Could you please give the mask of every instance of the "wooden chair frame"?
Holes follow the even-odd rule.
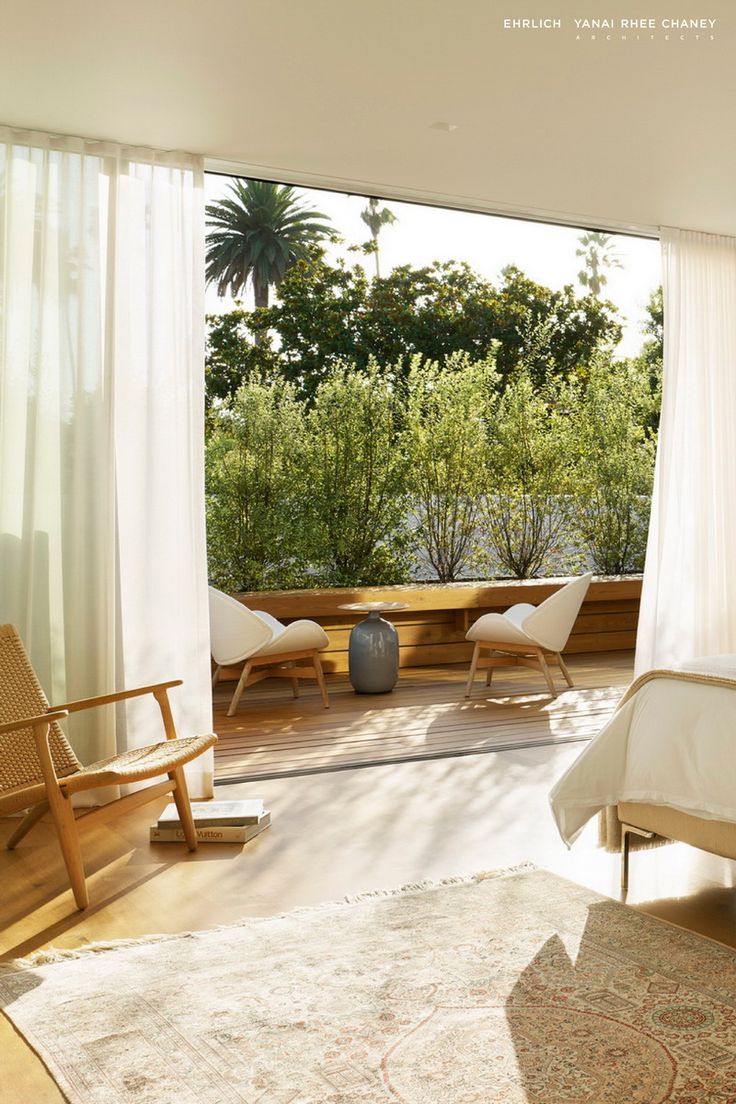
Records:
[[[464,697],[470,698],[474,681],[478,670],[486,670],[486,686],[490,686],[494,668],[513,666],[524,666],[539,671],[543,675],[552,698],[557,698],[557,693],[550,669],[550,663],[558,666],[569,687],[574,685],[568,669],[560,653],[547,650],[535,645],[504,643],[476,640]],[[483,649],[498,653],[485,657],[480,656]]]
[[[299,698],[299,679],[316,679],[324,708],[329,708],[329,700],[318,648],[277,654],[257,655],[246,660],[227,712],[229,718],[234,715],[244,690],[251,685],[271,677],[289,679],[292,685],[293,698]],[[212,682],[214,688],[221,679],[222,666],[217,665],[214,670]],[[310,660],[309,664],[298,664],[297,660]]]
[[[0,798],[0,815],[26,808],[26,814],[7,842],[6,847],[12,850],[48,809],[54,822],[75,900],[79,909],[87,908],[89,900],[79,838],[79,828],[89,828],[158,798],[172,792],[180,818],[189,851],[197,850],[197,839],[182,762],[168,770],[160,763],[146,773],[134,772],[127,779],[123,771],[114,783],[108,778],[96,778],[91,767],[88,786],[74,786],[75,773],[59,777],[56,773],[49,745],[50,724],[73,713],[151,694],[159,706],[167,742],[178,738],[168,696],[168,689],[182,684],[182,680],[174,680],[67,703],[40,715],[19,719],[0,725],[0,735],[24,729],[33,731],[43,779],[43,783]],[[167,772],[168,779],[118,799],[108,804],[75,814],[71,795],[82,790],[141,780]]]

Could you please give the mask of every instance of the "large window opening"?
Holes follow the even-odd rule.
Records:
[[[662,352],[662,315],[659,244],[654,240],[208,174],[207,473],[210,573],[213,583],[231,591],[554,576],[590,569],[605,575],[639,572],[643,566],[658,419]]]

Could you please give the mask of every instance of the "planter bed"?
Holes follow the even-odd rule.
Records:
[[[517,602],[540,603],[568,579],[535,579],[519,581],[506,580],[444,584],[414,584],[384,587],[366,587],[242,593],[235,596],[251,608],[263,610],[286,622],[300,618],[309,618],[323,625],[330,638],[330,646],[323,655],[325,671],[347,671],[347,649],[350,630],[358,618],[338,609],[344,603],[372,601],[406,601],[411,608],[391,617],[400,635],[400,666],[410,667],[469,662],[473,646],[464,641],[467,628],[480,615],[489,612],[501,612]],[[634,648],[642,581],[641,576],[599,577],[593,580],[569,640],[566,653],[597,652],[628,650]]]

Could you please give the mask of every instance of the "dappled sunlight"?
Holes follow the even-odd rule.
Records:
[[[220,739],[216,751],[217,781],[259,779],[387,763],[460,756],[589,739],[601,729],[611,715],[630,673],[630,656],[626,653],[608,661],[571,658],[577,688],[564,690],[555,700],[538,690],[534,677],[523,671],[507,673],[490,688],[477,688],[470,700],[464,697],[465,666],[403,669],[395,692],[373,695],[353,693],[346,675],[329,676],[331,709],[324,712],[315,693],[292,699],[283,687],[260,686],[245,696],[234,718],[223,715],[230,691],[219,685],[215,691],[215,727]]]

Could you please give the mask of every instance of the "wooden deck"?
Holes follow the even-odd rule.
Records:
[[[215,729],[220,739],[215,751],[216,782],[251,780],[347,769],[387,763],[477,754],[516,748],[588,740],[603,726],[632,676],[633,652],[617,652],[574,655],[567,660],[576,686],[550,702],[540,677],[524,668],[495,672],[492,690],[487,690],[481,677],[469,702],[463,695],[467,665],[403,669],[396,689],[388,695],[355,695],[344,673],[328,676],[331,709],[323,710],[315,686],[304,682],[299,699],[294,700],[284,680],[271,680],[246,691],[233,719],[225,714],[235,683],[222,683],[215,689]]]

